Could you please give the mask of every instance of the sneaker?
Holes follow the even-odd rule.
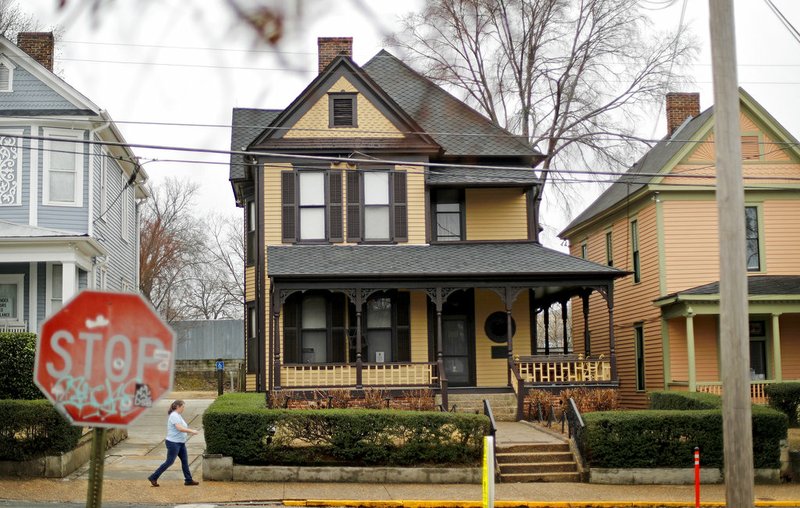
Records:
[[[150,478],[148,478],[149,482],[150,482],[152,487],[159,487],[158,481]]]
[[[185,486],[194,486],[199,485],[199,482],[192,480],[191,481],[187,481],[185,482]]]

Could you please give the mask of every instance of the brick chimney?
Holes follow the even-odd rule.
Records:
[[[320,73],[338,56],[343,55],[352,58],[352,49],[353,37],[320,37],[318,40],[318,72]]]
[[[666,107],[668,135],[671,136],[686,119],[691,117],[694,118],[700,114],[700,108],[699,93],[679,93],[675,92],[666,94]]]
[[[29,55],[40,64],[52,72],[53,68],[54,38],[52,32],[19,32],[17,39],[17,46]]]

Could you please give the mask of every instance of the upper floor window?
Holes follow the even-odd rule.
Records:
[[[325,240],[325,172],[301,171],[299,175],[299,208],[300,240]]]
[[[607,263],[608,266],[613,266],[613,242],[612,231],[607,231],[605,237]]]
[[[127,186],[127,178],[123,172],[122,177],[121,216],[120,237],[127,242],[130,237],[130,214],[133,212],[132,197],[133,190]]]
[[[329,99],[329,128],[342,127],[357,127],[357,102],[355,93],[332,93],[328,95]]]
[[[364,195],[363,200],[364,232],[363,239],[367,241],[390,241],[390,207],[389,184],[389,173],[384,171],[370,171],[363,174]]]
[[[21,323],[23,320],[24,274],[0,274],[0,321]]]
[[[747,271],[761,271],[759,239],[759,228],[758,207],[754,206],[747,206],[745,209],[745,222],[746,226],[745,230],[746,244],[746,263]]]
[[[402,171],[357,170],[347,172],[347,241],[359,242],[407,241],[407,190],[406,173]]]
[[[581,245],[581,258],[583,259],[587,259],[587,245],[584,241]]]
[[[13,92],[13,80],[15,65],[4,55],[0,55],[0,92]]]
[[[256,251],[256,205],[255,201],[251,200],[246,203],[246,224],[247,228],[246,235],[246,259],[247,265],[251,265],[255,264]]]
[[[440,241],[459,241],[465,239],[464,214],[464,201],[462,191],[455,189],[436,189],[433,194],[434,201],[433,206],[435,214],[435,223],[434,230],[435,240]]]
[[[82,139],[84,133],[58,129],[44,129],[44,134],[47,138],[43,143],[43,165],[44,169],[43,198],[45,205],[68,206],[75,206],[79,207],[83,205],[83,153],[82,144],[75,142]]]
[[[631,246],[633,266],[634,283],[638,283],[641,279],[639,251],[638,230],[638,220],[634,220],[630,222],[631,240]]]
[[[324,241],[339,242],[343,240],[342,195],[342,177],[341,170],[321,170],[288,170],[282,172],[281,190],[282,212],[282,241],[287,242],[319,242]]]
[[[644,333],[642,324],[637,324],[634,328],[635,349],[636,371],[636,388],[638,391],[642,391],[646,389],[645,376]]]
[[[108,187],[107,175],[108,163],[106,157],[105,152],[101,152],[100,163],[99,188],[99,205],[100,217],[103,218],[107,208]]]
[[[4,130],[0,132],[0,206],[18,206],[22,204],[22,149],[21,139],[15,135],[21,135],[24,131],[10,131]]]

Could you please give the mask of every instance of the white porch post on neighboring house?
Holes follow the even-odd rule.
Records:
[[[686,329],[687,351],[688,375],[688,392],[696,392],[696,369],[695,346],[694,328],[693,319],[694,315],[692,310],[689,309],[686,316]]]
[[[29,299],[28,326],[29,333],[38,333],[38,262],[29,262]]]
[[[780,336],[780,313],[772,313],[772,338],[773,360],[774,367],[773,370],[773,377],[776,382],[782,382],[782,376]]]
[[[78,279],[76,265],[75,261],[66,261],[62,263],[62,305],[76,294],[78,289]]]

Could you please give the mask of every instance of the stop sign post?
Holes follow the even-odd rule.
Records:
[[[175,334],[144,298],[137,294],[82,291],[42,324],[37,343],[34,371],[34,382],[56,408],[74,425],[94,427],[86,508],[99,508],[101,504],[105,441],[105,427],[126,427],[173,388]]]

